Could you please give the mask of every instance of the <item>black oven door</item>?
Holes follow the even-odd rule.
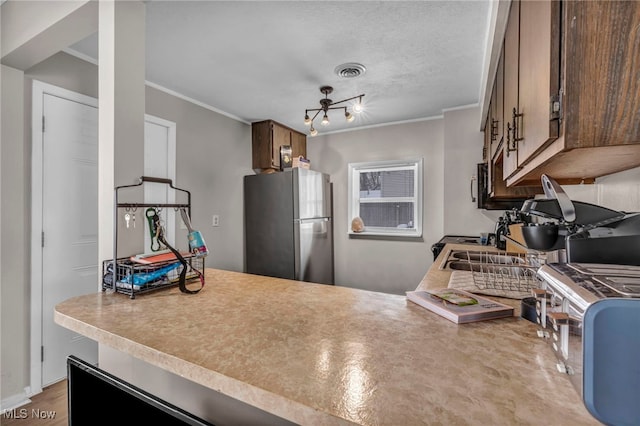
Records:
[[[486,163],[481,163],[477,165],[477,207],[482,209],[491,210],[510,210],[515,209],[520,210],[524,202],[527,198],[518,198],[500,199],[490,198],[488,192],[489,185],[488,166]]]

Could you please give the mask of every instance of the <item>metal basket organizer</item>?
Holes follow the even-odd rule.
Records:
[[[183,267],[177,260],[166,261],[149,264],[142,264],[134,262],[128,258],[121,258],[116,261],[115,275],[114,271],[112,259],[103,261],[103,275],[102,283],[103,289],[112,289],[125,294],[133,295],[159,289],[178,284],[181,271]],[[188,270],[186,276],[187,281],[197,280],[199,277],[195,270],[204,271],[204,257],[190,257],[186,259]]]
[[[539,287],[539,281],[536,275],[537,267],[532,264],[531,260],[524,255],[510,253],[506,255],[487,252],[481,254],[480,258],[471,259],[471,256],[467,259],[472,275],[475,286],[481,289],[498,290],[508,292],[515,292],[530,293],[531,290]]]

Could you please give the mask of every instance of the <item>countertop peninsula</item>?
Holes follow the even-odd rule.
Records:
[[[407,300],[405,296],[287,280],[207,268],[205,288],[198,295],[181,294],[176,287],[142,295],[131,301],[126,295],[103,292],[72,298],[57,305],[54,316],[56,323],[114,349],[290,421],[307,425],[355,424],[368,425],[470,424],[487,425],[580,425],[599,424],[588,412],[567,377],[555,371],[555,358],[542,340],[537,338],[535,324],[517,317],[457,325]],[[437,259],[417,288],[447,287],[448,272],[439,270]],[[460,244],[444,248],[465,248]]]

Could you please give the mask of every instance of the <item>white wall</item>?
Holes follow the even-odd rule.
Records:
[[[603,177],[596,180],[596,185],[598,189],[598,198],[596,203],[612,209],[628,212],[640,212],[640,167],[634,169]]]
[[[243,271],[244,259],[243,176],[254,173],[251,167],[251,130],[250,126],[147,86],[146,95],[146,105],[147,113],[176,123],[177,133],[176,185],[192,192],[192,224],[194,228],[201,231],[210,253],[205,260],[207,267],[238,271]],[[177,240],[183,235],[182,245],[187,248],[186,231],[176,230]],[[220,216],[220,227],[212,227],[212,217],[215,213]]]
[[[1,273],[0,291],[2,307],[1,316],[1,399],[4,405],[18,395],[25,395],[25,389],[30,383],[29,371],[30,361],[29,335],[30,325],[30,239],[31,137],[32,81],[35,79],[86,95],[98,97],[98,70],[96,66],[63,53],[58,54],[23,72],[2,65],[2,168],[2,201],[0,213],[2,230]],[[191,191],[193,226],[202,231],[211,254],[206,258],[206,266],[242,272],[244,263],[242,176],[251,173],[251,130],[250,126],[152,88],[146,87],[147,113],[177,123],[177,174],[176,185]],[[220,228],[211,227],[211,217],[214,213],[220,215]],[[183,244],[187,246],[186,231],[181,229],[185,236]]]
[[[202,232],[211,254],[206,261],[206,266],[224,269],[242,271],[244,254],[243,241],[242,175],[253,173],[251,166],[251,130],[250,126],[151,87],[146,87],[146,113],[176,123],[177,131],[177,175],[175,185],[192,192],[192,225]],[[28,70],[25,76],[25,108],[29,121],[31,112],[31,86],[33,78],[97,98],[98,78],[96,66],[64,53],[59,53]],[[215,228],[211,226],[211,217],[214,213],[220,215],[221,225]],[[31,131],[29,125],[25,129],[25,139],[30,145]],[[117,176],[123,165],[117,163],[116,170]],[[30,168],[30,146],[28,162]],[[186,237],[183,243],[186,249]]]
[[[600,205],[615,210],[627,212],[640,212],[640,167],[633,169],[606,176],[596,179],[596,183],[592,185],[562,185],[563,190],[566,192],[570,199]]]
[[[2,114],[0,167],[2,190],[2,200],[0,207],[2,244],[0,261],[1,343],[0,366],[1,370],[1,397],[22,393],[29,380],[29,287],[28,283],[30,261],[29,252],[28,206],[29,202],[29,181],[25,166],[30,157],[23,142],[24,138],[23,115],[24,107],[23,72],[6,66],[2,65],[1,76],[1,116]]]
[[[98,2],[85,0],[63,1],[32,1],[13,1],[1,3],[3,13],[1,18],[0,33],[2,64],[16,68],[24,71],[51,56],[57,52],[83,39],[98,30]]]
[[[325,135],[307,139],[307,152],[313,169],[329,173],[334,186],[335,282],[339,285],[398,294],[415,289],[432,263],[431,246],[445,234],[478,235],[481,230],[492,230],[495,222],[484,215],[471,201],[469,189],[471,175],[475,173],[477,163],[481,161],[483,135],[477,128],[478,107],[445,112],[444,118]],[[402,239],[348,236],[350,220],[347,216],[347,163],[399,159],[416,157],[424,158],[424,190],[423,237],[419,239]]]
[[[484,139],[483,133],[478,130],[477,123],[480,112],[479,107],[471,107],[446,111],[444,115],[444,198],[442,203],[444,222],[444,235],[460,235],[477,236],[482,232],[493,232],[497,218],[503,211],[491,212],[477,209],[477,202],[472,201],[471,194],[471,177],[477,175],[477,164],[482,162],[482,152]],[[473,193],[477,192],[474,187]]]

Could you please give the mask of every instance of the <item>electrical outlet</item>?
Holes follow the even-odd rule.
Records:
[[[218,227],[219,225],[219,215],[213,215],[212,218],[212,226],[214,227]]]

